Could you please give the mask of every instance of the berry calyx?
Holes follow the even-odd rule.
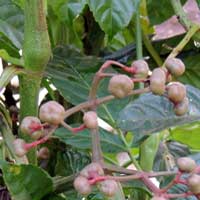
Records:
[[[165,63],[165,66],[168,70],[173,76],[181,76],[185,71],[185,66],[184,64],[180,59],[176,58],[168,58]]]
[[[160,68],[155,68],[152,73],[151,77],[150,78],[150,88],[152,92],[153,93],[157,95],[161,95],[164,94],[165,90],[166,77],[166,73],[165,73],[164,69]]]
[[[189,100],[186,96],[183,100],[183,101],[180,102],[174,106],[174,111],[177,116],[181,116],[187,113],[189,108]]]
[[[39,117],[41,120],[50,124],[56,125],[60,124],[60,123],[63,119],[65,112],[65,111],[64,107],[55,101],[50,101],[48,102],[43,104],[40,108],[39,113]]]
[[[139,78],[146,78],[148,75],[149,71],[149,67],[146,61],[142,60],[138,60],[134,61],[131,65],[131,67],[133,67],[135,72],[134,77]]]
[[[113,197],[116,193],[118,189],[118,185],[116,181],[112,180],[107,180],[100,182],[99,186],[99,190],[106,196],[109,197]]]
[[[79,177],[75,178],[74,183],[73,182],[74,187],[77,191],[79,193],[82,195],[87,195],[91,193],[92,191],[92,189],[89,183],[88,179],[82,176],[77,176]]]
[[[90,129],[94,129],[98,127],[97,115],[96,112],[92,111],[87,111],[89,112],[84,113],[83,120],[85,126]]]
[[[119,74],[121,75],[116,75],[111,78],[109,82],[108,89],[108,90],[111,94],[117,98],[123,98],[127,96],[132,90],[134,88],[134,84],[132,80],[126,75],[125,75]]]
[[[40,121],[41,120],[36,117],[30,116],[28,116],[24,118],[21,123],[20,128],[21,132],[25,134],[27,134],[34,139],[36,139],[36,140],[43,136],[43,129],[42,125]]]
[[[15,139],[13,143],[13,147],[16,155],[19,157],[23,157],[28,151],[26,148],[26,143],[23,139],[17,138],[19,139]]]
[[[188,172],[188,173],[192,172],[195,168],[196,166],[196,162],[192,159],[188,157],[180,157],[182,158],[178,158],[177,161],[177,165],[180,171],[184,172]]]
[[[39,159],[45,159],[43,160],[49,159],[50,155],[50,152],[48,148],[47,147],[43,147],[38,151],[37,156]]]
[[[192,174],[188,179],[188,186],[191,192],[193,192],[195,194],[199,194],[200,192],[200,176],[196,174]]]
[[[170,83],[167,87],[167,93],[169,100],[170,100],[174,103],[178,103],[182,101],[183,101],[183,100],[186,96],[186,90],[185,86],[181,83],[177,82],[174,82]]]
[[[101,176],[105,174],[104,173],[102,166],[99,164],[94,162],[88,165],[84,168],[81,170],[80,175],[87,178],[88,179],[93,178],[97,176]]]

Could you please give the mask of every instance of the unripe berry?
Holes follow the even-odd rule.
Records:
[[[166,75],[165,71],[161,68],[155,68],[152,73],[152,74],[150,78],[150,88],[152,92],[153,93],[157,95],[161,95],[164,94],[165,90],[166,76]]]
[[[117,98],[123,98],[127,96],[132,90],[134,88],[134,84],[132,80],[126,75],[116,75],[114,76],[110,79],[108,87],[108,91],[114,96]]]
[[[135,70],[135,72],[134,77],[139,78],[146,78],[148,75],[149,71],[149,67],[146,61],[142,60],[138,60],[134,61],[131,65],[131,68],[132,66]]]
[[[96,112],[92,111],[89,111],[85,113],[84,112],[83,121],[86,127],[90,129],[94,129],[98,127],[97,115]]]
[[[20,129],[22,133],[27,134],[34,139],[36,139],[36,140],[43,136],[42,125],[40,121],[37,117],[30,116],[26,116],[28,117],[25,117],[22,121],[20,125]]]
[[[115,195],[118,189],[118,185],[116,181],[112,180],[104,180],[106,181],[102,181],[99,186],[99,190],[105,195],[109,197],[111,197]]]
[[[28,152],[25,147],[26,142],[22,139],[17,138],[19,139],[15,139],[13,143],[13,146],[15,153],[18,157],[22,157],[23,156]]]
[[[74,181],[74,187],[77,191],[79,193],[82,195],[87,195],[91,193],[92,191],[92,189],[87,178],[80,176],[78,176]]]
[[[192,174],[188,179],[188,186],[191,192],[195,194],[200,194],[200,176],[196,174]]]
[[[155,196],[150,200],[168,200],[166,198],[157,196]]]
[[[183,101],[180,102],[174,106],[174,111],[177,116],[181,116],[187,113],[189,108],[189,101],[187,97],[186,96],[183,100]]]
[[[177,165],[180,171],[186,172],[190,173],[191,172],[195,169],[196,165],[195,161],[192,159],[188,157],[180,157],[182,158],[178,158],[177,161]]]
[[[174,103],[178,103],[182,101],[183,101],[183,100],[186,96],[186,90],[185,86],[181,83],[177,82],[174,82],[170,83],[167,87],[167,94],[169,99]]]
[[[49,159],[50,155],[50,152],[48,148],[47,147],[43,147],[38,151],[37,156],[38,158],[42,159],[46,160],[44,159]]]
[[[44,104],[40,107],[39,116],[39,117],[41,120],[50,124],[58,125],[63,119],[65,112],[65,111],[64,107],[55,101],[50,101]]]
[[[184,64],[180,59],[176,58],[168,58],[165,63],[165,65],[169,72],[174,76],[181,76],[185,71],[185,66]]]
[[[80,175],[87,178],[91,178],[96,176],[97,175],[104,175],[104,172],[102,166],[99,164],[94,162],[88,165],[84,168],[81,170]]]

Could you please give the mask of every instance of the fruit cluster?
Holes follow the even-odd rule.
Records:
[[[42,143],[46,142],[49,136],[49,126],[55,127],[59,125],[63,119],[65,112],[65,110],[63,106],[58,103],[54,101],[49,101],[41,106],[39,112],[39,118],[32,116],[28,116],[23,119],[20,125],[20,129],[21,133],[22,133],[29,136],[30,137],[35,141],[31,143],[26,143],[24,139],[22,139],[18,138],[14,140],[13,145],[13,146],[15,150],[15,154],[20,157],[24,156],[30,149]],[[40,149],[38,153],[38,157],[43,158],[47,158],[49,154],[49,153],[48,149],[44,147]]]
[[[182,184],[188,187],[188,191],[186,193],[182,194],[181,193],[182,197],[192,196],[192,195],[197,197],[198,200],[200,197],[200,177],[199,172],[200,174],[200,169],[196,162],[192,159],[188,157],[181,157],[177,159],[177,163],[178,171],[174,179],[169,185],[169,187],[167,187],[167,190],[160,190],[159,194],[155,194],[155,196],[150,200],[165,200],[169,199],[170,195],[171,194],[166,193],[168,189],[169,189],[175,185],[176,184]]]
[[[74,183],[74,188],[82,195],[87,195],[91,193],[92,191],[92,187],[95,183],[100,191],[106,196],[109,197],[111,197],[115,195],[118,189],[118,185],[116,181],[114,180],[106,180],[105,176],[104,178],[104,173],[103,169],[99,163],[95,163],[93,162],[80,171],[79,175],[75,178]]]
[[[111,78],[108,87],[108,91],[117,98],[124,98],[130,94],[134,87],[134,82],[139,81],[149,81],[149,84],[151,92],[156,95],[162,95],[166,94],[168,98],[174,105],[174,111],[176,115],[180,116],[185,114],[188,110],[189,101],[186,95],[186,89],[184,85],[179,82],[171,82],[172,76],[176,77],[180,76],[184,73],[185,69],[185,65],[180,59],[176,58],[168,58],[165,63],[165,67],[159,68],[155,68],[150,76],[149,75],[150,71],[147,63],[143,60],[138,60],[133,62],[130,68],[124,68],[125,71],[134,74],[132,78],[126,75],[116,75]],[[145,78],[149,77],[149,79]]]

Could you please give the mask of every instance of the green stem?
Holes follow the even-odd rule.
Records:
[[[26,116],[38,116],[38,98],[40,87],[43,72],[48,61],[51,55],[51,51],[49,37],[47,28],[45,8],[45,0],[25,0],[25,7],[24,11],[25,17],[24,36],[23,53],[25,68],[28,72],[25,74],[20,76],[20,121]],[[30,163],[37,164],[36,149],[32,149],[28,154],[28,158]],[[21,133],[20,132],[20,136],[26,140],[26,141],[31,142],[30,138]]]
[[[179,54],[186,45],[190,40],[195,33],[200,29],[200,26],[199,25],[193,24],[191,28],[190,28],[185,36],[181,41],[172,51],[168,57],[168,58],[175,57]]]
[[[20,120],[27,116],[37,116],[38,114],[38,98],[40,86],[41,78],[41,76],[36,77],[28,75],[21,75],[20,78]],[[30,150],[27,155],[30,163],[36,164],[37,162],[36,152],[36,148],[34,148]],[[32,142],[32,140],[28,135],[21,133],[20,132],[20,136],[28,142]]]
[[[153,46],[151,42],[148,37],[149,36],[143,35],[143,41],[146,48],[152,57],[155,61],[158,66],[160,66],[164,63],[163,62],[159,55]]]
[[[136,14],[136,55],[137,59],[141,59],[143,58],[143,54],[142,41],[142,33],[140,21],[140,8],[139,10],[140,5],[138,2],[138,6]]]
[[[128,154],[129,154],[130,158],[132,162],[138,170],[141,170],[141,167],[140,166],[133,155],[131,151],[130,145],[128,144],[124,135],[122,131],[118,129],[118,131],[119,135],[125,146]]]

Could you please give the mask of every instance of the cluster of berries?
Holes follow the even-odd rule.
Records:
[[[162,95],[166,94],[168,98],[174,105],[174,111],[176,115],[180,116],[185,114],[188,110],[189,101],[186,95],[186,88],[182,83],[178,82],[171,82],[172,76],[176,77],[180,76],[184,73],[185,69],[185,65],[180,59],[176,58],[168,58],[165,63],[165,67],[159,68],[155,68],[150,76],[150,72],[149,67],[147,63],[143,60],[138,60],[133,62],[130,68],[125,68],[125,72],[126,71],[133,74],[133,77],[128,77],[130,76],[120,74],[113,76],[110,80],[108,88],[109,92],[117,98],[123,98],[129,95],[134,88],[134,80],[145,80],[149,82],[149,86],[152,93],[158,95]]]

